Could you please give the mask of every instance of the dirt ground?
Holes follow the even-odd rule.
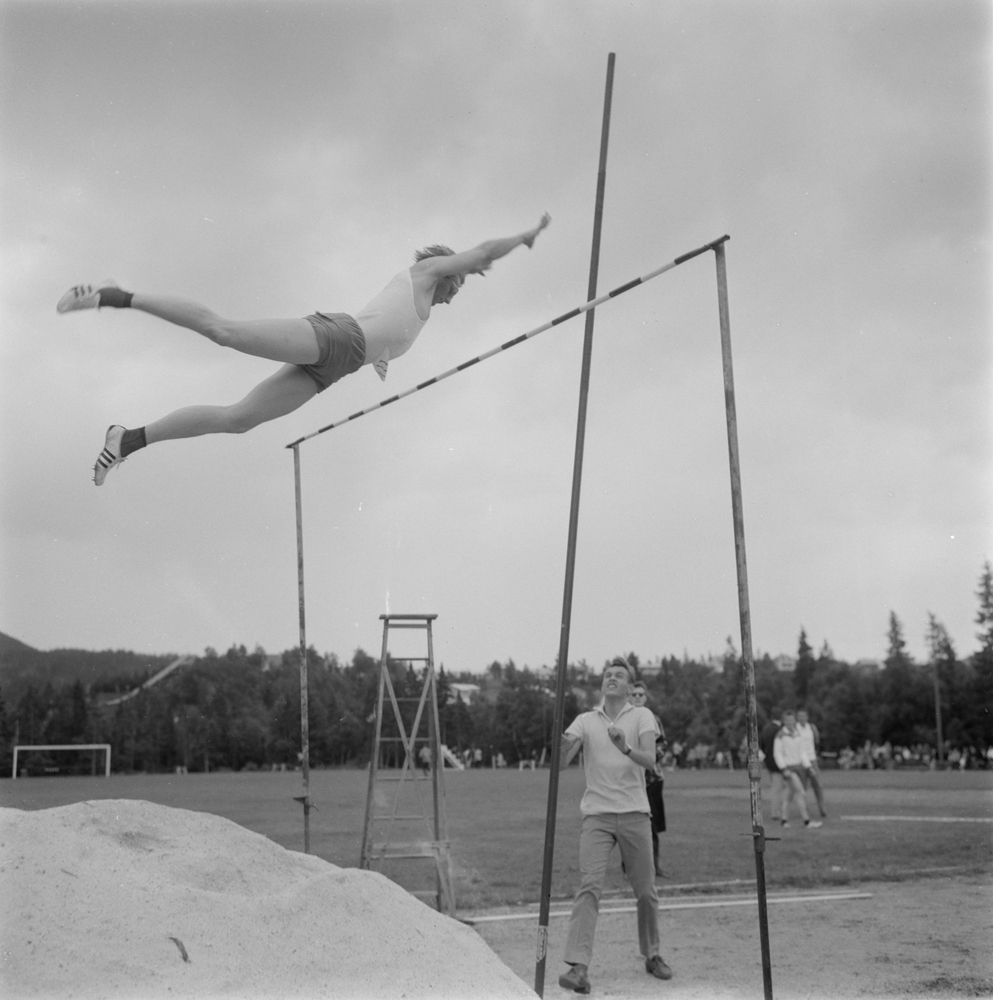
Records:
[[[792,893],[770,893],[769,916],[773,995],[780,1000],[843,1000],[857,997],[900,998],[993,996],[993,874],[954,874],[897,882],[877,882]],[[633,912],[601,915],[590,973],[594,996],[629,999],[665,996],[674,1000],[734,1000],[764,997],[757,910],[753,899],[750,905],[667,910],[660,913],[662,952],[675,975],[666,983],[648,977],[638,954],[635,917]],[[478,932],[503,961],[529,985],[534,983],[537,918],[475,925]],[[550,918],[544,997],[576,996],[558,986],[568,920],[561,916]],[[868,898],[813,900],[809,896],[869,893]],[[694,897],[664,897],[661,903],[698,902],[723,897]],[[604,900],[601,908],[627,905],[630,899]],[[808,897],[802,902],[774,902],[774,896]],[[569,910],[566,903],[552,906],[552,913]]]

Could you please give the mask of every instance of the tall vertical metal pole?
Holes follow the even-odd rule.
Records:
[[[295,493],[297,550],[299,618],[300,662],[301,751],[302,781],[302,795],[295,800],[302,802],[304,814],[304,853],[310,853],[310,825],[309,814],[310,810],[309,781],[309,693],[305,617],[304,578],[304,558],[302,524],[302,504],[299,445],[293,445]]]
[[[431,800],[434,806],[434,843],[440,845],[442,838],[441,807],[441,769],[446,765],[441,756],[441,734],[439,730],[437,676],[434,670],[434,642],[431,635],[431,622],[427,620],[428,662],[424,669],[425,675],[424,682],[428,687],[427,698],[430,703],[426,706],[428,714],[428,744],[431,754]],[[440,854],[436,853],[435,899],[437,903],[439,913],[448,913],[449,906],[442,884]]]
[[[551,745],[550,775],[546,816],[544,852],[536,958],[535,991],[539,997],[543,996],[547,950],[547,932],[549,917],[560,762],[560,739],[563,726],[565,686],[566,682],[581,482],[588,394],[591,364],[594,313],[592,309],[587,312],[583,350],[566,566]],[[596,298],[604,194],[615,54],[610,52],[608,57],[590,269],[587,301]]]
[[[361,850],[360,868],[371,868],[371,861],[372,811],[377,773],[383,763],[380,759],[383,716],[385,707],[386,675],[388,668],[388,654],[389,616],[381,615],[384,624],[376,706],[375,711],[374,734],[371,752]]]
[[[764,858],[765,842],[761,800],[761,771],[758,753],[758,736],[756,694],[747,577],[742,498],[730,334],[725,250],[723,240],[715,248],[722,355],[736,561],[739,611],[745,693],[751,814],[757,885],[761,955],[765,999],[772,1000],[771,967]]]

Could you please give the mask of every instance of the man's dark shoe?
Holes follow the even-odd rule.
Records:
[[[583,994],[589,994],[591,990],[590,982],[587,973],[587,966],[582,964],[575,964],[570,967],[569,971],[559,977],[559,985],[564,988]]]
[[[672,978],[672,971],[660,955],[655,955],[646,960],[645,964],[646,972],[655,977],[664,980],[668,980]]]

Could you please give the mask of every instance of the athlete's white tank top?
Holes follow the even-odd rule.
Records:
[[[406,352],[414,341],[429,317],[420,318],[415,307],[411,274],[408,268],[396,275],[378,295],[354,316],[366,337],[366,362],[373,364],[381,379],[385,379],[388,361]]]

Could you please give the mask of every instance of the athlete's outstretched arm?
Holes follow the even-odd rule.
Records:
[[[470,250],[446,256],[434,256],[424,259],[413,266],[412,271],[420,271],[438,280],[442,278],[455,275],[478,274],[483,275],[491,266],[493,262],[509,253],[518,246],[523,245],[531,248],[537,235],[552,221],[546,212],[536,226],[516,236],[487,240]]]

